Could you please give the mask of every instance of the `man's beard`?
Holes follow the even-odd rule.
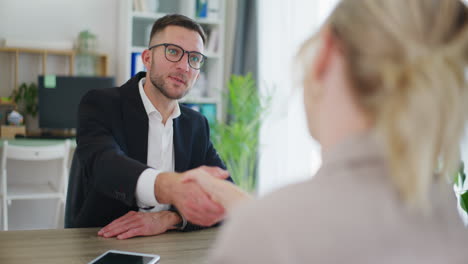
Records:
[[[168,90],[166,88],[166,84],[163,79],[162,76],[151,76],[150,74],[150,80],[153,85],[154,86],[167,98],[172,100],[176,100],[180,99],[186,95],[190,89],[189,87],[185,92],[178,96],[174,96],[169,94]]]

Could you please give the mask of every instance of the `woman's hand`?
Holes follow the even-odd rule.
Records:
[[[182,183],[195,182],[210,196],[210,198],[214,201],[220,204],[229,212],[238,204],[244,201],[252,199],[250,195],[242,190],[232,183],[228,181],[224,180],[228,172],[217,167],[211,167],[203,166],[200,168],[207,172],[206,174],[200,173],[191,173],[185,174],[182,178]]]

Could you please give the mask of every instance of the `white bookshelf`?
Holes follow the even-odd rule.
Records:
[[[137,52],[141,52],[147,48],[151,28],[155,20],[167,14],[172,14],[176,13],[185,15],[193,19],[202,25],[206,32],[208,37],[205,47],[205,54],[208,58],[200,73],[205,75],[205,82],[198,82],[201,89],[197,92],[196,87],[183,98],[181,102],[200,104],[216,104],[217,119],[221,121],[222,113],[222,91],[225,90],[223,81],[224,67],[225,62],[223,57],[224,51],[225,31],[225,0],[207,0],[209,6],[211,1],[216,1],[215,6],[218,10],[214,17],[198,18],[196,15],[196,0],[159,0],[158,9],[150,11],[149,8],[145,10],[134,10],[134,0],[121,0],[119,3],[119,38],[118,48],[122,63],[119,63],[118,67],[117,82],[121,85],[131,77],[131,61],[132,53]],[[217,41],[210,40],[213,31],[217,31]],[[146,1],[146,6],[150,7],[153,0],[135,0],[137,1]],[[217,47],[216,50],[210,49],[213,45]]]

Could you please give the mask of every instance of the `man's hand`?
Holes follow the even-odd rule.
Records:
[[[229,176],[228,172],[216,167],[201,166],[201,167],[181,173],[163,173],[158,176],[155,185],[155,193],[157,196],[158,201],[174,205],[185,218],[192,223],[202,226],[210,226],[218,222],[224,218],[225,212],[224,208],[219,204],[213,201],[207,193],[194,181],[185,183],[182,182],[182,178],[192,175],[203,175],[207,177],[213,177],[213,176],[224,179]]]
[[[137,236],[148,236],[161,234],[171,229],[175,229],[175,225],[181,222],[180,216],[173,212],[168,211],[154,212],[139,212],[131,211],[123,216],[115,220],[100,230],[97,235],[108,238],[117,236],[117,239],[125,239]]]

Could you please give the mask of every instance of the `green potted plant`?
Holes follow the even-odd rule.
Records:
[[[260,96],[254,80],[250,73],[244,76],[236,75],[232,75],[228,85],[228,91],[224,95],[228,103],[228,121],[225,123],[218,123],[212,124],[213,132],[212,137],[213,143],[222,159],[226,162],[227,168],[236,184],[241,188],[249,192],[255,191],[256,182],[256,173],[260,126],[262,118],[270,101],[269,97],[263,100]]]
[[[466,180],[466,176],[464,170],[464,165],[462,161],[460,168],[456,174],[455,179],[454,186],[454,190],[458,201],[458,205],[457,205],[459,212],[460,215],[466,226],[468,226],[468,181]]]
[[[18,88],[18,89],[13,91],[12,96],[13,101],[17,104],[18,111],[24,115],[27,124],[26,126],[28,130],[37,128],[38,124],[33,124],[38,122],[36,117],[38,112],[38,89],[36,83],[25,84],[27,83],[22,83]]]

